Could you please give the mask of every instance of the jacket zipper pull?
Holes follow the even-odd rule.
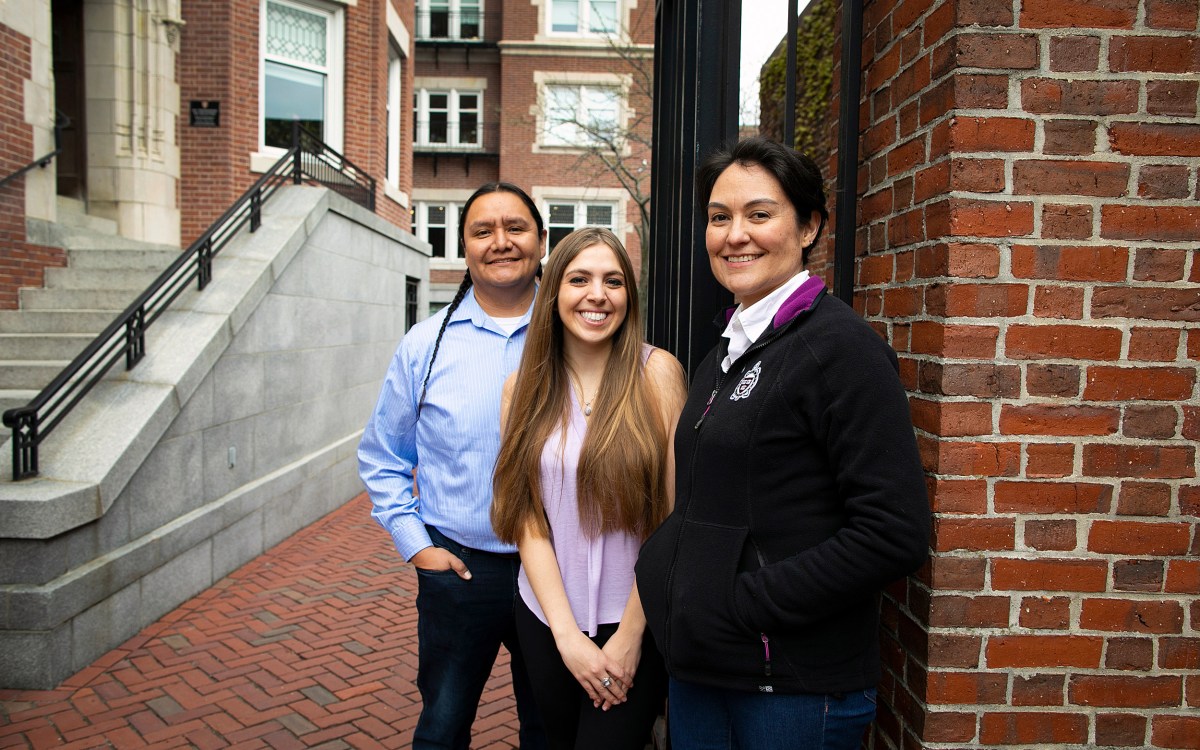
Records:
[[[764,646],[764,672],[765,676],[771,676],[771,660],[769,646],[769,637],[764,633],[760,633],[760,637]]]
[[[706,404],[706,408],[694,426],[694,430],[698,430],[703,422],[719,389],[720,388],[714,388]]]

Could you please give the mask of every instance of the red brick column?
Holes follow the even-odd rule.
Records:
[[[1200,747],[1200,597],[1197,362],[1200,358],[1200,220],[1197,183],[1200,149],[1197,109],[1200,38],[1195,0],[867,0],[864,21],[864,87],[859,254],[856,275],[858,305],[898,351],[927,470],[935,517],[933,559],[920,576],[893,586],[885,607],[887,665],[874,747],[979,747],[1054,744],[1095,747]]]
[[[42,285],[44,267],[65,265],[66,257],[62,248],[28,244],[25,224],[26,208],[25,177],[20,177],[0,189],[0,309],[17,309],[19,300],[19,288],[24,287],[38,287]],[[42,155],[34,153],[33,129],[24,119],[23,106],[25,86],[31,75],[31,46],[29,38],[4,25],[0,25],[0,90],[4,101],[11,105],[0,109],[0,133],[4,142],[0,154],[0,178],[9,175]]]

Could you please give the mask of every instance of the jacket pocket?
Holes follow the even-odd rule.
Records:
[[[644,542],[635,565],[635,574],[640,598],[647,625],[660,651],[666,653],[666,638],[668,606],[668,583],[670,579],[675,548],[681,523],[680,516],[673,513]]]
[[[746,677],[764,675],[764,645],[761,634],[748,627],[736,614],[733,592],[748,532],[745,528],[689,522],[685,526],[669,594],[671,599],[669,661],[683,670],[697,670]]]

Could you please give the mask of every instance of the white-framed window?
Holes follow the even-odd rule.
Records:
[[[589,146],[611,139],[616,135],[619,121],[620,101],[620,90],[617,86],[582,84],[548,84],[543,88],[544,118],[542,141],[546,146]]]
[[[386,147],[387,162],[386,171],[387,180],[393,185],[399,185],[400,177],[402,143],[401,134],[403,102],[402,93],[403,67],[402,58],[393,39],[388,41],[388,70]]]
[[[457,39],[466,40],[481,39],[483,35],[483,0],[417,0],[417,26],[419,39]]]
[[[415,145],[425,147],[460,147],[477,148],[482,146],[482,91],[462,91],[455,89],[439,90],[422,88],[414,95]]]
[[[432,244],[432,258],[453,260],[459,257],[458,247],[460,203],[451,201],[416,201],[413,210],[413,221],[414,233],[418,238]]]
[[[550,33],[555,34],[588,35],[599,35],[614,34],[617,30],[619,0],[550,0]]]
[[[337,6],[289,0],[264,0],[261,10],[261,133],[261,144],[266,149],[285,149],[291,146],[291,127],[294,119],[335,149],[342,149],[342,58],[343,14]]]
[[[601,226],[617,233],[617,203],[609,201],[595,201],[547,198],[543,207],[548,235],[548,247],[551,251],[565,236],[576,229],[587,226]]]

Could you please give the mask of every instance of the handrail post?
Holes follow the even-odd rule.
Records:
[[[203,290],[211,280],[212,276],[213,249],[212,244],[212,238],[210,234],[205,240],[197,249],[197,272],[199,289]]]
[[[126,352],[126,364],[127,370],[131,370],[145,355],[145,306],[139,308],[136,312],[126,323]]]
[[[261,225],[262,195],[261,189],[255,189],[251,195],[250,202],[250,232],[255,232]]]
[[[13,480],[19,480],[38,475],[38,416],[36,410],[31,410],[18,412],[12,422],[5,421],[12,429],[13,451]]]
[[[300,141],[300,124],[298,118],[293,118],[292,123],[292,148],[294,155],[293,176],[293,183],[299,186],[302,182],[302,161]]]

